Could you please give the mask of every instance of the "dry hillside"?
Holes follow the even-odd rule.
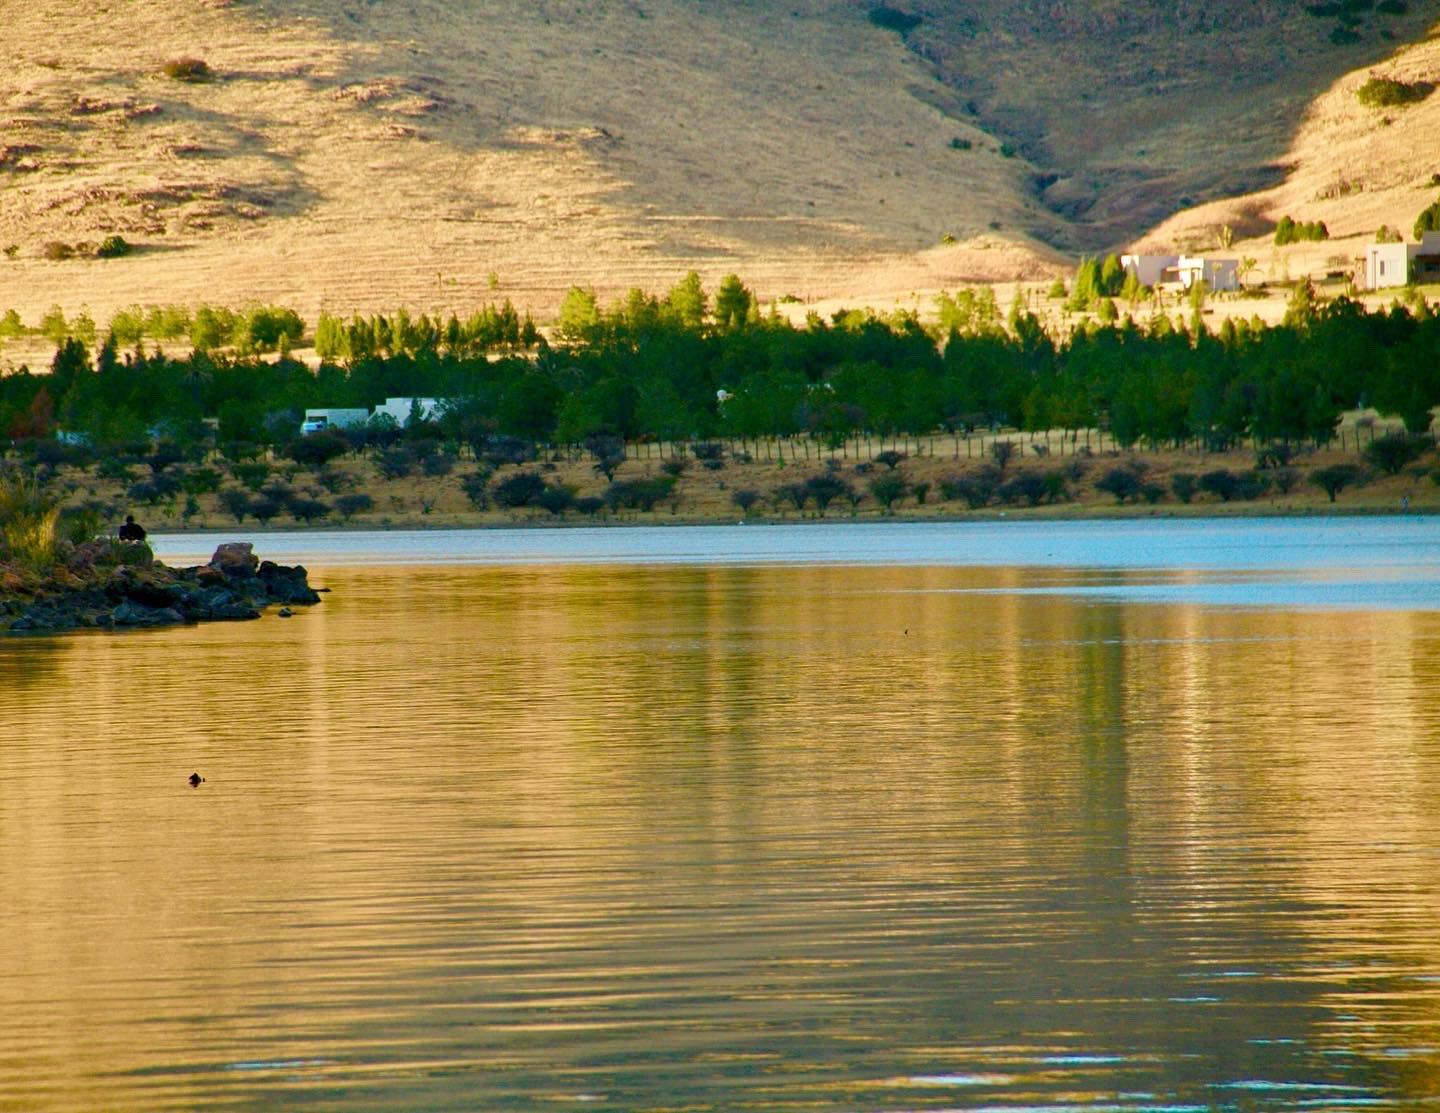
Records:
[[[692,267],[712,281],[733,270],[765,295],[882,297],[987,278],[1039,277],[1066,258],[1051,247],[1114,246],[1146,234],[1181,203],[1267,187],[1242,213],[1258,233],[1283,209],[1300,218],[1335,180],[1366,182],[1333,199],[1336,223],[1358,233],[1417,208],[1425,126],[1433,137],[1440,97],[1404,111],[1385,129],[1349,95],[1366,65],[1437,76],[1434,41],[1406,50],[1440,13],[1440,0],[1410,0],[1406,14],[1348,16],[1360,41],[1337,47],[1327,37],[1339,23],[1292,4],[894,0],[903,29],[877,25],[874,6],[854,0],[603,0],[514,4],[483,0],[210,0],[203,2],[35,0],[5,6],[0,98],[0,310],[14,306],[31,322],[52,302],[103,318],[125,303],[279,301],[302,310],[463,309],[505,295],[543,312],[575,281],[611,294],[632,285],[661,289]],[[125,259],[86,258],[87,248],[116,233],[138,248]],[[177,59],[202,59],[209,76],[189,81],[165,72]],[[1189,223],[1239,218],[1230,210],[1190,209]],[[79,258],[46,259],[53,243],[79,247]]]

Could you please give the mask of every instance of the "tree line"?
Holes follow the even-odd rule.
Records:
[[[663,297],[636,291],[603,310],[588,291],[571,291],[551,340],[509,307],[479,310],[468,322],[396,315],[325,320],[316,337],[322,358],[316,369],[288,354],[303,324],[286,313],[267,316],[280,355],[268,359],[243,348],[203,347],[179,358],[141,344],[123,351],[113,334],[93,347],[71,335],[58,348],[49,374],[18,373],[0,379],[0,429],[12,439],[53,437],[59,429],[99,444],[215,437],[223,444],[286,445],[306,407],[372,407],[388,396],[448,399],[435,435],[465,445],[505,436],[535,444],[581,444],[596,436],[668,441],[808,435],[835,445],[854,435],[899,436],[1005,427],[1025,430],[1106,428],[1121,445],[1195,442],[1220,451],[1243,441],[1326,443],[1346,410],[1366,406],[1401,417],[1411,432],[1427,431],[1440,395],[1440,320],[1422,300],[1373,312],[1344,296],[1322,304],[1302,282],[1281,325],[1230,319],[1212,331],[1198,314],[1188,323],[1155,312],[1147,320],[1090,321],[1056,337],[1018,302],[1003,319],[987,293],[964,292],[941,300],[940,324],[924,325],[915,313],[846,312],[797,324],[764,312],[739,279],[726,279],[712,300],[693,274]]]

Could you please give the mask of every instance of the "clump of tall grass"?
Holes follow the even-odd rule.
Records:
[[[57,526],[61,512],[57,501],[45,493],[33,478],[0,475],[0,556],[32,569],[41,570],[54,564],[57,553]]]

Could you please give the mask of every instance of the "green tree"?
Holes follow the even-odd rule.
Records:
[[[715,305],[715,315],[717,326],[722,330],[732,330],[740,327],[748,321],[755,306],[754,296],[735,274],[729,274],[723,278],[716,294]]]

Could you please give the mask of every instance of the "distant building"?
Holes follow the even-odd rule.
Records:
[[[301,429],[302,436],[332,428],[340,429],[363,424],[370,418],[370,411],[363,408],[312,408],[305,411]]]
[[[1121,266],[1143,286],[1153,287],[1163,282],[1166,270],[1177,266],[1180,260],[1179,255],[1161,255],[1127,254],[1121,256]]]
[[[1240,286],[1238,260],[1194,256],[1150,254],[1126,254],[1121,257],[1121,266],[1142,285],[1150,287],[1172,285],[1188,290],[1198,281],[1204,281],[1210,290],[1219,291],[1237,290]]]
[[[393,397],[386,399],[383,404],[375,408],[374,417],[384,415],[393,418],[400,427],[405,427],[410,420],[415,403],[419,403],[420,420],[427,421],[435,420],[444,404],[442,399],[426,398]]]
[[[1210,291],[1230,291],[1239,290],[1238,260],[1181,255],[1173,269],[1174,278],[1170,278],[1171,270],[1167,269],[1167,281],[1176,281],[1185,289],[1190,289],[1200,281],[1204,281]]]
[[[1398,243],[1372,244],[1367,247],[1365,258],[1365,286],[1371,290],[1405,285],[1412,280],[1418,283],[1440,282],[1440,232],[1426,232],[1419,243]]]

